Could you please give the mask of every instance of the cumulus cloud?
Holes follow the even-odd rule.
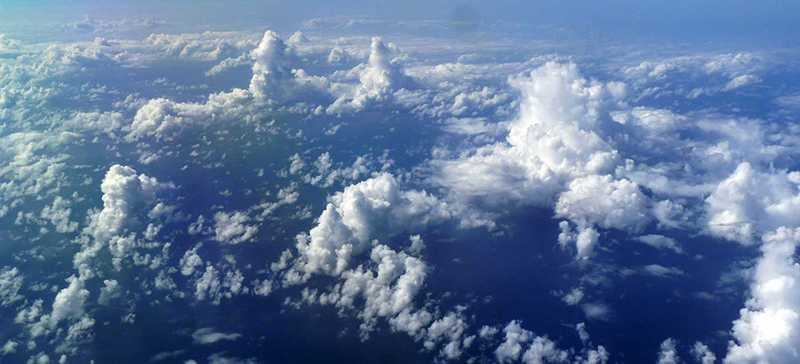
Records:
[[[61,196],[56,196],[52,205],[45,206],[41,214],[42,218],[50,220],[55,227],[56,231],[60,233],[68,233],[76,231],[79,223],[70,220],[71,209],[69,207],[71,201],[63,199]]]
[[[714,364],[716,361],[716,357],[714,353],[710,351],[710,349],[704,344],[700,342],[696,342],[694,346],[692,347],[691,352],[697,363],[702,364]]]
[[[735,340],[730,342],[728,351],[724,363],[771,363],[794,362],[800,359],[800,300],[800,291],[796,286],[800,279],[800,267],[797,262],[795,253],[800,240],[800,229],[791,229],[782,227],[763,236],[762,255],[755,267],[750,299],[746,302],[746,307],[740,310],[740,318],[734,321],[732,332]]]
[[[98,298],[98,304],[103,305],[108,305],[112,299],[117,298],[121,295],[121,288],[119,284],[116,280],[104,280],[104,286],[100,290],[100,294]]]
[[[590,175],[573,180],[569,185],[567,190],[560,195],[555,207],[556,217],[567,218],[580,224],[596,225],[608,229],[628,230],[633,232],[640,231],[652,220],[648,213],[648,199],[641,191],[637,184],[626,179],[615,180],[612,176]],[[595,198],[603,195],[602,199]]]
[[[157,139],[174,137],[187,127],[217,120],[227,120],[243,115],[250,108],[249,101],[253,98],[248,91],[240,89],[233,89],[232,91],[213,94],[209,95],[205,103],[177,102],[168,99],[160,98],[150,100],[138,109],[132,123],[124,129],[127,131],[126,140],[133,141],[149,136]]]
[[[348,187],[331,197],[331,201],[319,218],[319,223],[307,234],[301,234],[297,239],[297,249],[300,255],[287,276],[287,281],[300,281],[308,279],[312,274],[322,273],[336,275],[340,274],[349,267],[351,258],[364,252],[373,239],[407,230],[412,231],[432,221],[441,221],[450,219],[452,214],[446,203],[423,191],[402,191],[397,180],[392,174],[382,173],[370,179]]]
[[[406,75],[400,64],[393,59],[392,49],[384,44],[380,37],[372,37],[371,50],[367,64],[358,66],[358,78],[360,83],[354,91],[344,94],[326,109],[328,114],[336,114],[348,111],[359,111],[372,104],[391,101],[394,91],[414,87],[415,81]]]
[[[165,190],[175,188],[172,184],[158,182],[155,178],[140,174],[130,167],[118,165],[112,165],[106,174],[101,185],[103,209],[90,215],[88,225],[84,230],[85,237],[82,241],[82,249],[74,256],[74,265],[79,271],[79,276],[83,279],[91,278],[94,274],[91,268],[92,260],[102,248],[107,246],[113,257],[113,262],[116,268],[120,270],[122,261],[137,245],[135,228],[131,233],[127,230],[142,224],[143,220],[152,209],[148,208],[155,203],[160,193]]]
[[[574,199],[564,200],[563,214],[570,215],[567,202],[577,200],[579,188],[587,185],[633,192],[637,187],[629,181],[614,181],[612,177],[591,176],[612,173],[619,160],[619,153],[603,140],[598,128],[603,111],[625,97],[625,86],[619,83],[603,83],[582,77],[575,64],[568,63],[548,62],[526,76],[510,78],[509,83],[522,94],[519,116],[509,124],[509,133],[505,142],[480,147],[468,154],[464,153],[454,160],[441,159],[433,160],[433,166],[438,172],[431,178],[432,182],[449,187],[459,197],[494,206],[509,204],[530,204],[550,207],[558,197],[574,180],[585,177],[574,185]],[[614,227],[624,225],[617,217],[601,215],[606,212],[633,214],[632,228],[638,228],[647,221],[636,210],[645,203],[641,196],[617,200],[631,205],[626,207],[598,206],[584,219]]]
[[[23,299],[23,295],[18,294],[22,286],[23,278],[19,271],[16,267],[4,267],[0,272],[0,302],[4,308]]]
[[[657,364],[679,364],[680,360],[677,352],[675,340],[671,338],[667,338],[660,346],[660,352],[659,352]]]
[[[707,225],[709,234],[747,245],[757,244],[759,236],[781,226],[800,226],[800,192],[797,188],[800,184],[800,172],[773,171],[767,172],[760,172],[749,163],[745,162],[740,164],[730,176],[719,184],[710,196],[706,199]]]
[[[292,50],[275,32],[267,30],[257,48],[251,51],[250,56],[254,60],[252,77],[249,88],[250,91],[256,99],[279,103],[291,100],[312,100],[320,96],[321,90],[327,90],[327,78],[310,76],[303,70],[292,67]]]
[[[520,322],[511,320],[503,329],[505,335],[504,340],[494,351],[495,358],[501,363],[510,363],[520,361],[527,364],[558,363],[605,364],[608,360],[608,353],[602,345],[594,348],[589,345],[585,346],[577,353],[571,349],[567,350],[559,348],[556,342],[544,336],[539,336],[521,327]],[[578,334],[584,343],[588,344],[588,335],[585,331],[585,324],[580,324],[575,327]]]
[[[216,240],[221,243],[234,245],[251,240],[258,231],[258,226],[252,225],[245,225],[250,221],[250,217],[245,213],[237,211],[232,213],[217,212],[214,216],[215,226],[214,231]]]

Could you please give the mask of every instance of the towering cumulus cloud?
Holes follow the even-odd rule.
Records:
[[[647,198],[641,193],[637,184],[624,178],[619,179],[613,174],[621,159],[618,151],[606,142],[602,134],[601,123],[608,110],[621,103],[626,93],[625,85],[617,82],[603,83],[581,77],[576,64],[549,62],[522,77],[512,77],[509,81],[522,95],[520,114],[510,125],[507,141],[479,147],[469,154],[462,154],[455,160],[439,160],[432,162],[438,171],[432,178],[433,182],[450,188],[457,198],[473,201],[487,206],[522,205],[555,206],[557,216],[568,219],[578,226],[579,236],[565,230],[561,242],[565,245],[575,241],[580,257],[588,257],[598,236],[591,226],[639,231],[649,222]],[[611,197],[603,200],[594,199],[599,193]],[[562,230],[569,229],[569,224],[562,224]]]
[[[374,103],[390,101],[394,91],[414,87],[415,81],[405,74],[401,65],[393,60],[393,51],[388,48],[379,37],[373,37],[370,49],[368,63],[356,67],[360,84],[354,90],[345,93],[326,109],[329,114],[334,114],[346,111],[359,111]]]
[[[327,80],[323,77],[317,77],[309,76],[303,69],[296,69],[292,67],[293,51],[275,32],[267,30],[257,48],[249,53],[254,61],[253,68],[253,75],[250,83],[249,90],[257,100],[262,100],[274,103],[283,103],[291,100],[300,101],[313,100],[320,97],[321,91],[327,89]]]

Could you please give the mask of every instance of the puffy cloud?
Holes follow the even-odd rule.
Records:
[[[505,363],[515,361],[519,358],[523,350],[523,344],[529,341],[533,335],[530,331],[523,329],[518,321],[511,321],[502,329],[505,335],[505,339],[497,348],[494,353],[497,359],[501,363]]]
[[[218,271],[213,265],[208,265],[205,271],[199,279],[197,280],[196,285],[195,297],[200,301],[204,300],[210,296],[214,303],[219,303],[219,296],[221,288]]]
[[[641,191],[637,184],[626,179],[615,180],[609,175],[602,176],[590,175],[573,180],[569,185],[568,190],[561,194],[555,206],[556,216],[569,219],[573,221],[595,225],[608,229],[612,228],[636,232],[644,229],[651,219],[648,213],[648,199]],[[599,200],[597,196],[605,196]]]
[[[174,185],[167,183],[160,183],[155,178],[140,174],[130,167],[118,165],[113,165],[107,172],[101,185],[103,209],[90,215],[88,225],[83,232],[88,236],[81,240],[83,245],[81,251],[74,256],[74,265],[79,271],[79,275],[81,279],[91,278],[94,274],[91,269],[91,261],[104,246],[108,246],[109,250],[114,258],[113,263],[117,269],[121,269],[121,261],[137,246],[136,237],[136,227],[142,223],[141,218],[147,217],[146,213],[151,211],[150,206],[156,202],[160,193],[166,189],[173,189]],[[130,229],[134,230],[127,233]]]
[[[557,343],[543,336],[538,336],[522,327],[518,321],[511,321],[503,329],[505,336],[504,340],[496,349],[494,353],[498,362],[503,363],[515,362],[519,360],[527,364],[560,363],[570,363],[599,364],[606,363],[608,359],[608,353],[604,347],[600,346],[593,348],[587,345],[576,354],[574,350],[566,350],[558,348]],[[588,335],[585,331],[585,324],[579,324],[575,328],[584,343],[588,345]]]
[[[358,66],[360,83],[352,94],[345,94],[335,101],[327,110],[327,114],[336,114],[348,111],[359,111],[372,104],[391,101],[394,91],[416,87],[415,81],[406,75],[400,64],[393,59],[393,51],[383,43],[382,39],[378,37],[372,37],[371,49],[367,65]]]
[[[0,349],[0,353],[3,355],[13,354],[16,350],[19,344],[18,342],[12,340],[8,340]]]
[[[302,100],[315,99],[321,95],[321,90],[328,89],[328,81],[323,77],[316,77],[310,76],[301,69],[292,69],[292,51],[275,32],[268,30],[257,47],[251,51],[250,56],[254,60],[253,69],[253,75],[250,83],[249,90],[257,100],[263,100],[276,103],[281,103],[293,100]]]
[[[212,122],[218,120],[229,120],[243,115],[250,110],[252,97],[248,91],[240,89],[233,89],[233,91],[211,94],[204,103],[178,102],[162,98],[152,99],[138,109],[131,125],[126,128],[127,132],[126,139],[130,141],[134,141],[147,136],[155,137],[157,139],[173,137],[179,133],[185,128],[192,125],[199,125],[203,122]]]
[[[696,361],[701,364],[714,364],[716,361],[716,357],[714,353],[710,351],[710,349],[704,344],[700,342],[696,342],[692,348],[691,352]]]
[[[660,346],[660,352],[659,352],[657,364],[679,364],[680,360],[677,352],[675,340],[671,338],[667,338]]]
[[[0,272],[0,302],[4,308],[23,299],[23,296],[18,293],[22,286],[23,276],[19,274],[19,270],[15,267],[4,267]]]
[[[203,262],[201,258],[197,253],[199,246],[185,252],[184,256],[181,259],[179,264],[180,266],[180,270],[182,275],[187,276],[192,275],[195,271],[196,267],[202,266]]]
[[[66,146],[77,138],[78,134],[67,132],[21,132],[8,134],[0,139],[0,157],[4,162],[0,169],[0,196],[3,202],[0,212],[0,217],[24,202],[25,198],[56,194],[65,180],[64,174],[67,156],[63,153]]]
[[[740,310],[740,318],[734,321],[732,332],[735,342],[731,340],[724,363],[786,363],[800,361],[800,291],[796,285],[800,280],[800,266],[796,260],[796,250],[800,240],[800,229],[791,229],[782,227],[763,236],[762,255],[755,268],[751,292],[752,297],[746,302],[746,307]]]
[[[353,270],[347,270],[342,273],[342,282],[339,292],[332,297],[336,296],[335,305],[345,307],[353,307],[354,303],[361,297],[365,300],[358,314],[365,322],[361,330],[370,331],[377,317],[394,317],[406,310],[411,310],[414,298],[423,286],[429,269],[424,262],[403,252],[397,252],[384,245],[378,245],[370,252],[370,260],[378,266],[375,270],[365,269],[361,266]]]
[[[121,288],[119,284],[116,280],[104,280],[104,286],[100,290],[100,294],[98,298],[98,304],[103,305],[108,305],[112,299],[119,297],[121,294]]]
[[[85,289],[83,281],[73,276],[68,279],[69,285],[57,294],[52,305],[52,310],[48,322],[52,328],[61,321],[67,319],[75,319],[81,317],[84,313],[85,303],[89,295],[89,291]]]
[[[70,201],[64,199],[57,195],[52,205],[45,206],[41,214],[42,218],[50,220],[55,226],[56,231],[60,233],[66,233],[73,232],[78,228],[78,223],[69,220],[71,212],[70,205]]]
[[[563,297],[562,301],[571,306],[575,305],[581,302],[585,295],[582,289],[578,287],[576,287]]]
[[[460,357],[464,349],[470,346],[473,338],[466,338],[462,340],[463,335],[467,328],[467,324],[462,315],[452,312],[433,322],[427,330],[426,340],[424,346],[429,349],[432,349],[437,341],[443,340],[448,343],[440,350],[440,356],[449,359],[456,359]]]
[[[596,131],[600,118],[605,107],[624,95],[618,88],[582,78],[576,65],[549,62],[530,72],[529,76],[511,78],[509,82],[522,94],[519,117],[509,124],[509,133],[506,142],[482,147],[469,154],[463,154],[456,160],[434,160],[434,167],[441,172],[434,174],[432,182],[452,188],[457,195],[492,205],[511,203],[550,205],[556,197],[573,179],[593,174],[612,172],[619,158],[617,151],[610,147]]]
[[[237,244],[251,240],[258,231],[258,226],[250,225],[246,225],[250,220],[249,216],[245,213],[237,211],[232,213],[219,212],[214,215],[215,225],[215,240],[221,243],[228,244]]]
[[[740,164],[730,176],[721,182],[706,200],[707,225],[708,231],[711,235],[748,245],[758,243],[758,236],[782,226],[800,226],[800,192],[797,188],[800,184],[800,172],[788,173],[784,171],[759,172],[749,163],[745,162]]]
[[[287,275],[287,281],[300,281],[308,279],[311,274],[321,273],[337,275],[343,272],[350,264],[351,258],[365,251],[373,239],[398,233],[405,230],[411,231],[424,226],[432,221],[440,221],[452,218],[447,204],[424,191],[402,191],[397,180],[391,174],[383,173],[370,179],[348,187],[331,197],[331,201],[319,218],[318,224],[309,233],[298,236],[297,249],[300,255]]]

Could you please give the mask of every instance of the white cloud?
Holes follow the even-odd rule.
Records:
[[[437,171],[431,179],[434,183],[448,187],[459,197],[491,205],[516,204],[531,204],[550,207],[559,195],[576,178],[612,172],[619,159],[618,152],[605,142],[597,130],[604,109],[624,96],[624,88],[587,79],[581,76],[576,65],[548,62],[524,77],[512,77],[509,82],[522,94],[519,117],[509,124],[507,142],[481,147],[469,153],[463,153],[455,160],[439,159],[432,161],[432,168]],[[625,189],[624,182],[607,183]],[[598,215],[595,220],[606,220]]]
[[[678,254],[683,254],[684,252],[681,246],[675,239],[661,235],[655,234],[650,234],[646,235],[639,236],[633,239],[657,249],[668,249],[673,251]]]
[[[181,259],[179,264],[180,266],[180,270],[182,275],[187,276],[192,275],[195,271],[196,267],[202,266],[203,262],[202,258],[196,253],[200,246],[199,245],[187,251]]]
[[[372,37],[371,50],[367,64],[356,67],[360,83],[353,92],[344,94],[326,109],[328,114],[338,114],[349,111],[359,111],[375,103],[391,102],[394,91],[414,87],[415,81],[406,75],[400,64],[392,58],[395,49],[391,43],[388,48],[379,37]]]
[[[0,349],[0,353],[2,353],[2,355],[6,355],[15,353],[17,348],[19,344],[18,342],[12,340],[8,340]]]
[[[224,244],[237,244],[249,241],[253,238],[258,231],[258,226],[254,225],[245,225],[250,221],[250,217],[246,213],[237,211],[232,213],[217,212],[214,216],[215,224],[215,240]]]
[[[64,199],[60,196],[56,196],[52,205],[45,206],[41,214],[42,218],[50,220],[55,227],[56,231],[60,233],[67,233],[74,232],[78,226],[78,222],[70,221],[69,219],[71,212],[70,205],[70,201]]]
[[[800,267],[796,261],[795,253],[800,240],[800,229],[792,229],[781,227],[775,231],[765,234],[761,248],[762,256],[756,265],[751,290],[751,297],[746,303],[746,307],[740,310],[741,317],[734,322],[732,331],[735,341],[731,341],[724,363],[773,363],[794,362],[800,359],[800,293],[796,284],[800,281]]]
[[[783,171],[760,172],[746,162],[739,165],[731,175],[719,184],[711,195],[706,199],[707,225],[710,234],[747,245],[755,244],[763,233],[773,230],[781,226],[800,226],[800,192],[797,187],[800,183],[800,174],[796,172],[789,173]]]
[[[204,345],[212,344],[221,341],[229,341],[236,340],[242,337],[242,335],[237,333],[227,333],[217,332],[212,328],[207,327],[198,329],[192,333],[192,337],[193,341],[197,344]]]
[[[704,344],[700,342],[696,342],[692,348],[691,352],[697,363],[702,364],[714,364],[716,361],[716,357],[714,353],[710,351],[710,349]]]
[[[563,297],[562,301],[571,306],[573,306],[581,302],[584,297],[584,292],[580,287],[576,287]]]
[[[4,308],[23,299],[24,297],[18,293],[22,287],[23,277],[16,267],[3,267],[0,271],[0,302]]]
[[[667,338],[660,346],[660,350],[657,364],[679,364],[680,362],[677,351],[676,346],[676,342],[671,338]]]
[[[642,267],[642,271],[647,274],[660,277],[670,277],[681,276],[685,274],[682,270],[676,267],[665,267],[661,265],[657,264],[650,264]]]
[[[569,219],[573,221],[595,225],[608,229],[612,228],[634,232],[643,230],[646,225],[651,219],[648,213],[648,199],[641,191],[636,183],[631,182],[627,179],[615,180],[609,175],[602,176],[590,175],[576,179],[569,184],[569,189],[560,195],[555,207],[556,216]],[[602,199],[595,198],[603,195]]]
[[[61,290],[56,296],[52,305],[52,311],[48,323],[52,328],[61,321],[67,319],[75,319],[80,317],[84,314],[85,304],[90,292],[85,289],[83,281],[73,276],[68,279],[69,286]]]
[[[98,304],[103,305],[108,305],[112,299],[117,298],[121,295],[121,288],[119,284],[116,280],[104,280],[104,286],[100,290],[100,294],[98,298]]]
[[[401,191],[397,180],[391,174],[383,173],[363,182],[349,186],[342,192],[335,194],[319,219],[318,225],[312,229],[308,235],[302,234],[298,237],[297,248],[300,254],[291,270],[286,276],[288,281],[303,281],[309,278],[311,274],[321,273],[337,275],[343,272],[350,264],[351,258],[360,254],[366,250],[372,240],[381,236],[389,236],[405,230],[412,231],[433,221],[440,221],[452,218],[446,203],[423,191]]]
[[[150,206],[156,202],[160,193],[167,189],[173,189],[174,185],[167,183],[160,183],[155,178],[144,175],[137,175],[136,171],[129,167],[118,165],[113,165],[106,174],[101,186],[103,205],[103,209],[90,215],[88,226],[83,230],[86,235],[82,241],[82,249],[74,256],[74,265],[79,271],[79,278],[84,279],[91,278],[94,274],[91,268],[92,260],[106,244],[112,254],[115,268],[120,269],[122,260],[137,246],[135,228],[131,233],[126,233],[129,229],[141,224],[140,218],[147,216],[146,212],[151,211]]]
[[[586,317],[591,320],[607,320],[611,317],[612,312],[611,308],[605,304],[596,302],[594,303],[584,303],[581,307]]]
[[[253,75],[250,83],[249,90],[256,99],[276,103],[281,103],[293,100],[312,100],[318,97],[322,92],[328,88],[328,81],[323,77],[316,77],[310,76],[301,69],[292,68],[292,49],[284,43],[277,33],[267,30],[257,48],[251,51],[250,56],[254,60],[253,69]]]

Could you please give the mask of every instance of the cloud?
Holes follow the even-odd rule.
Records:
[[[591,320],[606,320],[610,319],[612,312],[611,308],[605,304],[601,303],[586,303],[580,306],[586,317]]]
[[[571,306],[573,306],[581,302],[585,295],[582,289],[578,287],[576,287],[563,297],[562,301]]]
[[[596,175],[590,175],[585,177],[577,178],[570,183],[567,190],[560,195],[555,207],[556,217],[567,218],[580,224],[596,225],[608,229],[627,230],[633,232],[642,231],[650,221],[648,199],[640,190],[638,184],[625,179],[616,180],[610,175],[600,176]],[[597,199],[596,196],[605,196],[601,199]]]
[[[657,249],[668,249],[673,251],[678,254],[683,254],[684,252],[681,246],[675,239],[661,235],[655,234],[649,234],[636,237],[634,240],[638,241],[645,244]]]
[[[18,342],[12,340],[8,340],[0,349],[0,353],[2,353],[2,355],[6,355],[15,353],[17,348],[19,344]]]
[[[800,229],[791,229],[783,227],[764,235],[761,249],[762,255],[756,264],[751,289],[751,297],[746,303],[746,307],[740,310],[740,318],[733,322],[732,334],[735,340],[730,342],[727,354],[724,363],[770,363],[793,362],[800,359],[800,354],[797,349],[800,345],[800,292],[796,285],[800,280],[800,267],[796,261],[796,250],[800,240]]]
[[[249,216],[245,213],[237,211],[232,213],[217,212],[214,216],[215,226],[214,230],[215,234],[215,240],[221,243],[234,245],[251,240],[258,231],[258,226],[252,225],[246,225],[250,220]]]
[[[51,327],[55,327],[60,321],[67,319],[75,319],[80,317],[84,314],[85,304],[90,292],[84,288],[83,281],[73,276],[66,280],[69,282],[69,286],[58,292],[52,305],[52,311],[47,322]],[[43,316],[43,321],[45,321]]]
[[[307,75],[303,69],[292,68],[292,49],[284,43],[277,33],[267,30],[257,48],[251,51],[250,56],[254,60],[253,69],[253,74],[250,84],[249,89],[255,99],[276,103],[282,103],[292,100],[314,100],[321,94],[321,90],[325,90],[328,88],[326,79],[322,77],[315,77]]]
[[[678,364],[681,362],[678,356],[676,348],[676,342],[671,338],[667,338],[660,346],[660,352],[659,352],[657,364]]]
[[[621,88],[585,79],[579,73],[576,65],[549,62],[532,71],[528,76],[510,78],[509,83],[523,95],[519,115],[509,126],[507,142],[481,147],[454,160],[433,160],[433,168],[440,171],[433,176],[432,182],[451,188],[458,196],[490,205],[501,205],[511,203],[545,206],[551,205],[559,194],[573,179],[593,174],[612,172],[619,158],[618,153],[605,142],[595,130],[604,106],[623,95]]]
[[[691,352],[696,361],[700,364],[714,364],[716,361],[716,357],[714,353],[710,351],[710,349],[704,344],[700,342],[696,342],[692,348]]]
[[[104,280],[104,286],[100,290],[100,294],[98,298],[98,304],[103,305],[108,305],[112,299],[117,298],[121,295],[121,288],[116,280]]]
[[[70,205],[70,201],[64,199],[60,196],[56,196],[52,205],[45,206],[41,214],[42,218],[50,220],[55,226],[56,231],[60,233],[68,233],[76,231],[79,223],[69,220],[71,212]]]
[[[559,349],[556,342],[544,336],[538,336],[522,327],[518,321],[513,320],[502,329],[505,335],[504,340],[494,351],[495,357],[499,363],[507,363],[516,362],[521,359],[521,362],[528,364],[559,363],[602,364],[608,362],[608,353],[602,345],[594,348],[589,345],[585,346],[579,351]],[[575,327],[584,344],[588,343],[588,335],[585,331],[585,325],[580,324]]]
[[[642,271],[647,274],[660,277],[670,277],[681,276],[685,274],[682,270],[676,267],[665,267],[658,264],[650,264],[642,267]]]
[[[74,256],[74,265],[79,271],[79,277],[84,280],[94,276],[91,266],[92,260],[103,247],[107,246],[113,257],[114,266],[119,270],[123,259],[138,245],[136,241],[136,227],[142,224],[141,219],[148,217],[146,213],[151,211],[150,207],[155,203],[162,192],[174,188],[173,184],[160,182],[155,178],[140,174],[128,166],[114,165],[109,168],[101,184],[103,209],[91,214],[88,219],[88,226],[83,230],[82,249]]]
[[[800,183],[800,172],[773,171],[767,172],[760,172],[749,163],[745,162],[740,164],[730,176],[721,182],[706,200],[707,228],[711,235],[748,245],[756,244],[760,235],[782,226],[800,226],[800,193],[797,188]]]
[[[373,239],[398,233],[402,231],[412,231],[433,221],[442,221],[450,219],[452,215],[446,203],[423,191],[401,191],[398,182],[392,174],[382,173],[370,179],[348,187],[331,197],[331,201],[319,218],[319,223],[307,234],[301,234],[297,239],[297,249],[300,255],[286,277],[289,282],[306,281],[312,274],[323,273],[333,275],[341,274],[350,264],[351,258],[364,252]]]
[[[217,332],[212,328],[206,327],[198,329],[192,333],[192,338],[195,344],[206,345],[213,344],[220,341],[231,341],[236,340],[242,337],[242,335],[237,333],[227,333]]]
[[[19,301],[24,298],[19,292],[22,286],[23,278],[19,271],[16,267],[3,267],[0,271],[0,303],[3,307],[7,307],[14,303]]]
[[[352,94],[344,94],[326,109],[328,114],[338,114],[350,111],[359,111],[373,104],[391,101],[394,91],[411,88],[417,85],[415,81],[406,75],[399,63],[392,59],[393,51],[383,43],[382,39],[378,37],[373,37],[368,63],[357,67],[359,81],[360,83]]]
[[[213,94],[209,95],[205,103],[195,103],[189,102],[183,103],[161,98],[150,100],[138,109],[130,126],[125,128],[128,132],[125,138],[129,141],[135,141],[144,137],[154,137],[158,139],[174,137],[188,127],[202,125],[199,123],[220,120],[228,120],[243,115],[250,110],[251,95],[248,91],[240,89],[233,89],[232,91]]]

